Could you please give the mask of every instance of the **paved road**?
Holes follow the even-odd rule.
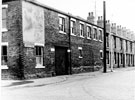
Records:
[[[129,70],[127,71],[123,70],[121,71],[111,72],[98,75],[94,76],[92,76],[88,74],[84,74],[69,76],[65,77],[68,79],[66,81],[59,83],[52,84],[48,85],[37,85],[29,87],[18,87],[14,88],[2,87],[2,100],[135,100],[135,70]]]

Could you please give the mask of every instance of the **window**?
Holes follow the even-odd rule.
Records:
[[[2,45],[1,50],[2,56],[2,58],[1,61],[2,59],[1,64],[3,65],[7,65],[7,46],[6,45]]]
[[[104,51],[100,50],[100,59],[103,59],[103,52]]]
[[[115,65],[117,62],[115,61],[117,61],[116,57],[117,59],[116,54],[116,52],[114,52],[114,61]]]
[[[130,50],[132,53],[132,42],[130,42]]]
[[[83,58],[82,53],[82,47],[78,47],[79,53],[79,58]]]
[[[120,39],[120,44],[121,49],[122,51],[123,47],[122,39]]]
[[[71,35],[75,35],[75,21],[71,20]]]
[[[97,30],[98,29],[94,28],[94,39],[98,40],[96,39],[98,39],[97,34]]]
[[[103,41],[103,34],[102,30],[99,30],[99,40],[102,41]]]
[[[122,53],[120,54],[121,60],[121,64],[123,64],[123,54]]]
[[[106,55],[106,63],[109,64],[109,52],[107,50]]]
[[[91,27],[89,26],[87,26],[87,38],[91,38]]]
[[[9,6],[5,5],[2,5],[2,29],[3,31],[7,30],[7,7]]]
[[[131,66],[132,64],[132,54],[131,56]]]
[[[65,32],[65,18],[59,16],[59,30],[63,32]]]
[[[39,65],[43,65],[43,46],[37,46],[36,44],[35,48],[36,54],[36,64]]]
[[[109,47],[109,36],[110,35],[106,34],[106,46]]]
[[[126,39],[126,51],[128,51],[128,43]]]
[[[116,37],[114,37],[114,48],[116,48]]]
[[[83,37],[84,33],[84,24],[80,24],[80,37]]]

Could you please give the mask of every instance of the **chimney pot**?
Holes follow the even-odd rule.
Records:
[[[93,16],[93,12],[91,12],[91,16]]]
[[[89,16],[92,14],[89,12],[88,15]]]
[[[102,17],[101,15],[101,19],[102,21]]]
[[[100,16],[98,16],[98,20],[100,20]]]

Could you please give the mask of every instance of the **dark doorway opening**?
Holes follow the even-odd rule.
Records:
[[[65,47],[61,47],[57,46],[55,48],[55,69],[56,75],[67,75],[68,73],[68,67],[69,65],[68,60],[68,56],[67,49],[69,48]]]

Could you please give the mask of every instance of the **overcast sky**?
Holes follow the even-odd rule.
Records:
[[[79,16],[85,19],[87,18],[88,14],[88,12],[96,12],[96,16],[102,16],[103,14],[103,0],[36,0],[39,2],[44,3],[44,4],[57,9],[65,12],[68,13],[68,12],[72,14],[72,15]],[[134,14],[135,6],[135,0],[106,0],[106,7],[107,13],[106,11],[107,16],[107,20],[111,20],[109,21],[116,23],[118,25],[122,25],[122,27],[125,27],[130,30],[135,32],[135,12]]]

